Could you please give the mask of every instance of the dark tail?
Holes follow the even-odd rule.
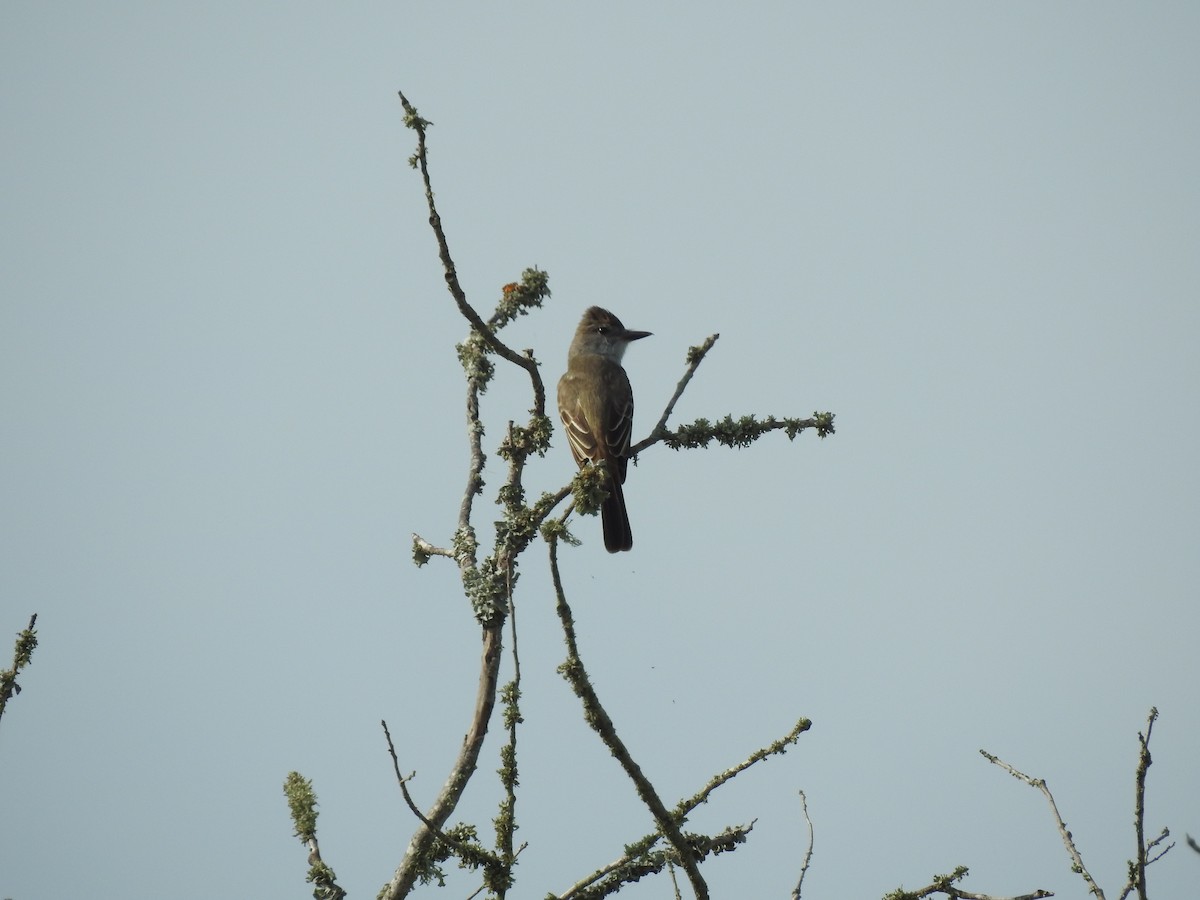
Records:
[[[601,512],[604,538],[606,549],[611,553],[631,550],[633,543],[631,530],[626,510],[622,486],[616,478],[609,478],[609,495],[602,505]]]

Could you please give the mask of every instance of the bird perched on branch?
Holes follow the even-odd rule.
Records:
[[[578,465],[605,463],[608,474],[608,496],[601,508],[605,546],[610,553],[631,550],[632,536],[623,494],[630,446],[634,405],[631,384],[620,362],[630,342],[649,336],[650,332],[627,330],[615,315],[599,307],[591,307],[583,314],[569,349],[567,370],[558,383],[558,406],[573,457]]]

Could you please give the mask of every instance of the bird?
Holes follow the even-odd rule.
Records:
[[[592,306],[584,312],[569,348],[567,370],[558,383],[557,396],[559,410],[573,458],[579,467],[605,462],[608,474],[608,495],[600,508],[605,546],[609,553],[631,550],[633,542],[622,487],[626,477],[634,407],[632,387],[620,361],[631,342],[650,336],[651,332],[628,330],[614,314],[598,306]]]

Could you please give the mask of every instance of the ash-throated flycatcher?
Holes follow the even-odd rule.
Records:
[[[558,406],[572,453],[577,464],[605,462],[609,476],[608,495],[601,508],[605,546],[610,553],[632,549],[632,538],[622,488],[626,476],[634,407],[632,388],[620,361],[629,343],[648,336],[650,332],[627,330],[613,313],[599,307],[590,307],[583,315],[569,349],[567,370],[558,383]]]

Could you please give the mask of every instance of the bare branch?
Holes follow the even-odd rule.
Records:
[[[1160,844],[1170,836],[1169,828],[1164,827],[1158,836],[1147,844],[1147,850],[1148,858],[1146,862],[1147,867],[1162,858],[1175,846],[1175,841],[1162,848],[1158,853],[1150,855],[1150,851],[1154,850]]]
[[[1169,830],[1164,828],[1160,834],[1149,843],[1145,841],[1144,826],[1146,777],[1152,761],[1149,746],[1153,725],[1158,716],[1158,708],[1152,707],[1148,716],[1146,734],[1139,733],[1139,760],[1135,776],[1135,821],[1136,859],[1128,862],[1128,880],[1118,899],[1123,900],[1136,889],[1140,900],[1147,900],[1146,871],[1148,866],[1160,859],[1175,846],[1173,842],[1164,847],[1157,853],[1150,853],[1169,837]]]
[[[808,839],[806,851],[800,870],[797,884],[792,893],[792,900],[801,900],[803,882],[811,861],[814,845],[814,827],[807,807],[806,796],[803,790],[799,790],[799,795],[803,813],[808,829]]]
[[[1072,869],[1081,875],[1089,887],[1089,892],[1095,895],[1098,900],[1104,900],[1104,894],[1085,867],[1080,854],[1066,825],[1060,815],[1053,797],[1044,779],[1036,779],[1024,774],[997,757],[981,749],[980,753],[991,762],[1007,771],[1016,778],[1041,791],[1046,798],[1050,806],[1064,844],[1072,860]]]

